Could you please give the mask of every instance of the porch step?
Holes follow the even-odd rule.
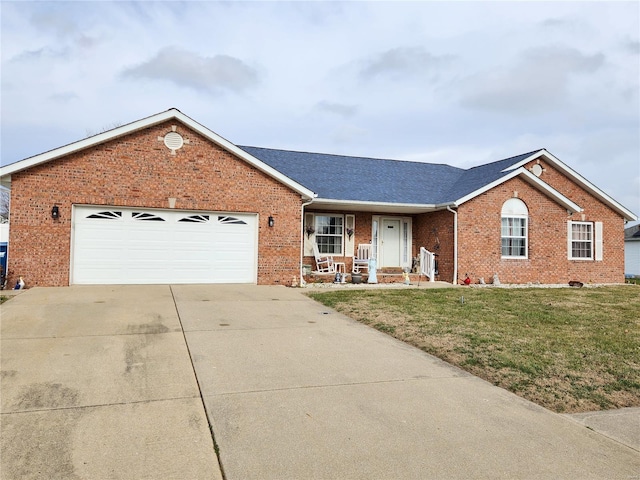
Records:
[[[403,271],[404,270],[400,267],[383,267],[377,269],[377,273],[380,274],[391,274],[402,275]]]

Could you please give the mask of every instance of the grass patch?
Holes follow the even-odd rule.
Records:
[[[9,297],[7,296],[0,296],[0,304],[1,304],[9,300]]]
[[[357,320],[404,341],[510,391],[557,412],[571,413],[640,405],[640,287],[623,285],[581,289],[561,288],[492,288],[404,290],[357,290],[308,293],[312,298]]]

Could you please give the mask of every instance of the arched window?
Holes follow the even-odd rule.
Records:
[[[526,204],[521,200],[517,198],[511,198],[503,204],[501,215],[501,252],[502,258],[528,258],[528,210]]]

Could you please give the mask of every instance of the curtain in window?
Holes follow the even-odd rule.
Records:
[[[572,258],[591,258],[593,249],[592,246],[592,223],[571,223],[571,254]]]
[[[315,215],[315,237],[319,252],[327,254],[342,255],[342,248],[344,228],[343,220],[343,216]]]
[[[526,218],[508,217],[503,217],[502,220],[501,239],[502,243],[502,256],[515,257],[526,257],[526,241],[527,231]]]

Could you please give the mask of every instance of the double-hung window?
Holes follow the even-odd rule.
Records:
[[[507,217],[502,217],[501,238],[501,251],[502,257],[527,258],[527,218]]]
[[[593,259],[593,224],[589,222],[570,222],[570,259]]]
[[[568,221],[568,258],[571,260],[590,260],[603,261],[603,222]]]
[[[343,255],[344,216],[340,215],[315,215],[315,239],[318,246],[319,253],[335,255]]]
[[[501,215],[501,254],[502,258],[515,258],[524,259],[528,258],[528,210],[523,201],[517,198],[511,198],[503,204]]]

